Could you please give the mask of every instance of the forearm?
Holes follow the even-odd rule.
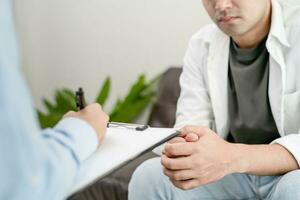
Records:
[[[246,173],[250,174],[263,176],[263,175],[267,176],[276,175],[281,175],[293,170],[299,169],[297,162],[291,153],[286,149],[282,146],[277,144],[261,145],[252,145],[238,144],[234,144],[236,149],[235,156],[235,160],[232,165],[232,171],[239,173]]]

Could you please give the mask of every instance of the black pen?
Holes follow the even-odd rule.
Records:
[[[81,110],[85,108],[86,107],[86,103],[84,95],[84,92],[82,88],[81,87],[77,90],[79,91],[76,91],[75,96],[76,94],[76,105],[79,110]]]
[[[110,127],[121,127],[129,129],[133,129],[137,131],[143,131],[149,127],[148,125],[142,125],[132,124],[124,123],[112,122],[108,122],[107,125],[108,129]],[[86,103],[84,95],[84,92],[82,88],[80,87],[76,93],[75,92],[76,98],[76,105],[79,110],[81,110],[85,108],[86,107]]]

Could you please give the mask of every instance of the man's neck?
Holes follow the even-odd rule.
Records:
[[[272,14],[271,4],[268,10],[262,20],[261,20],[250,30],[249,31],[242,35],[237,36],[233,36],[232,38],[237,45],[241,48],[251,48],[256,46],[261,40],[267,36],[270,30],[271,22],[271,12]]]

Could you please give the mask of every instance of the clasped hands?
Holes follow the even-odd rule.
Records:
[[[234,154],[236,150],[233,144],[226,141],[218,136],[218,135],[208,128],[204,127],[190,126],[186,126],[181,131],[181,135],[173,139],[166,143],[161,160],[164,174],[169,177],[170,181],[177,187],[186,190],[192,189],[200,186],[214,182],[219,180],[228,174],[235,172],[234,161]]]

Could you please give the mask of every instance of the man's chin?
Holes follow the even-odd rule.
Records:
[[[233,28],[228,28],[220,27],[219,25],[220,30],[225,34],[231,37],[236,37],[241,36],[245,34],[245,31],[242,30],[237,28],[231,27]]]

